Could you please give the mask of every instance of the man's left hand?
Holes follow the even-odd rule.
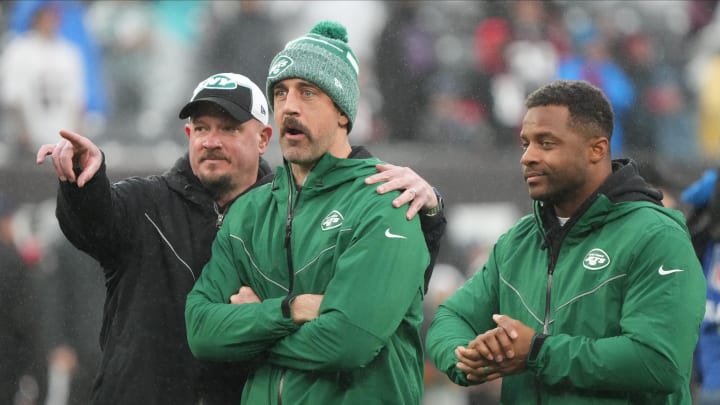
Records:
[[[377,187],[377,193],[382,194],[396,190],[402,190],[402,193],[393,202],[393,206],[397,208],[407,203],[410,203],[406,216],[408,220],[412,219],[418,212],[422,210],[426,211],[436,207],[439,203],[436,195],[431,185],[411,169],[407,167],[398,166],[390,164],[378,164],[376,167],[379,173],[372,175],[365,179],[365,184],[375,184],[379,182],[385,182]]]
[[[261,301],[252,288],[247,286],[243,286],[239,289],[238,293],[234,294],[230,297],[230,303],[233,304],[260,303]]]
[[[527,366],[526,361],[535,331],[521,322],[505,315],[494,315],[493,319],[499,327],[487,331],[474,339],[465,347],[458,347],[455,351],[458,361],[457,367],[466,374],[468,381],[481,383],[524,371]]]

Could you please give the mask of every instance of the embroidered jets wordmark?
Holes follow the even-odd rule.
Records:
[[[321,222],[321,230],[325,231],[336,228],[342,225],[344,218],[342,214],[336,210],[332,210]]]
[[[583,267],[589,270],[595,271],[596,270],[600,270],[607,267],[610,263],[610,258],[608,254],[603,250],[598,248],[594,248],[588,252],[583,260]]]

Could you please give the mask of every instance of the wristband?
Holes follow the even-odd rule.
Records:
[[[536,359],[538,355],[543,344],[548,336],[547,334],[542,333],[538,333],[534,335],[529,354],[528,355],[528,359],[532,361]]]

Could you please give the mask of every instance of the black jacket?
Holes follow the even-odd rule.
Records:
[[[187,345],[184,321],[185,299],[208,259],[220,216],[213,199],[192,173],[187,155],[177,160],[173,168],[161,175],[142,178],[134,177],[111,185],[103,167],[85,187],[80,189],[74,184],[60,182],[56,214],[63,232],[74,245],[98,260],[104,269],[106,284],[106,298],[100,340],[103,357],[91,395],[91,404],[196,404],[204,394],[218,396],[219,403],[237,403],[246,374],[241,366],[202,362],[193,358]],[[266,162],[261,168],[258,180],[271,172]]]
[[[210,256],[212,243],[222,218],[211,196],[192,173],[187,155],[178,160],[172,169],[160,176],[134,177],[110,185],[104,166],[82,190],[73,183],[60,182],[56,214],[63,232],[74,245],[98,260],[104,269],[106,284],[106,297],[100,341],[103,355],[91,396],[91,404],[198,404],[201,398],[204,404],[238,404],[248,370],[240,364],[206,362],[195,359],[188,348],[184,320],[185,299]],[[433,259],[437,256],[440,240],[445,228],[445,216],[423,218],[423,228]],[[262,160],[257,186],[272,179],[271,169]]]

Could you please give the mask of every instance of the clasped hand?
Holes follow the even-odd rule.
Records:
[[[469,343],[467,347],[459,346],[455,349],[455,354],[458,359],[457,368],[466,374],[468,382],[481,383],[494,380],[504,376],[519,373],[526,369],[526,358],[530,348],[535,331],[521,322],[504,315],[493,315],[493,319],[498,326],[479,335]]]

